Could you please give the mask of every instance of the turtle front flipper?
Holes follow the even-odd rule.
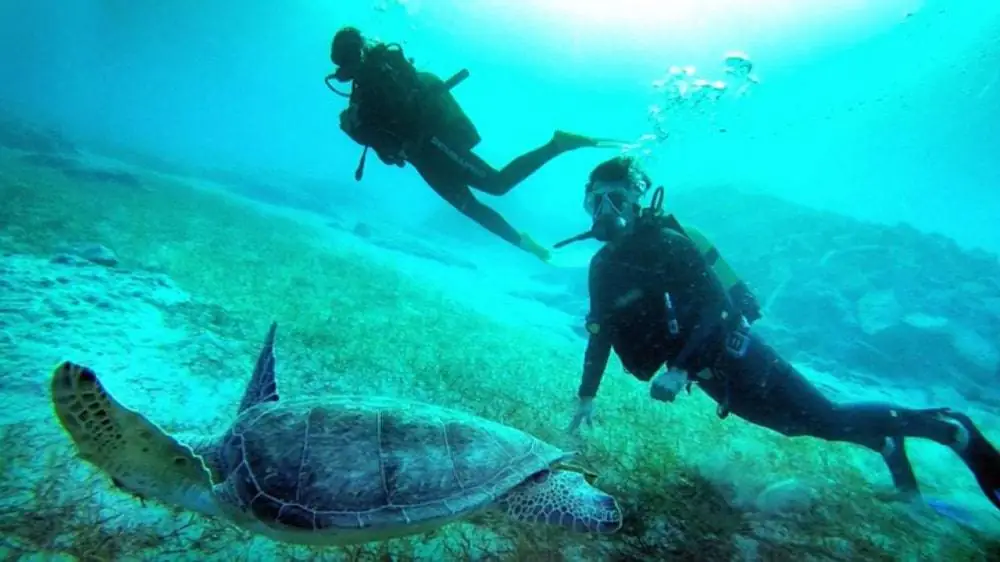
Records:
[[[72,438],[81,458],[107,473],[115,486],[143,499],[153,499],[207,514],[219,513],[211,497],[211,477],[201,458],[188,447],[175,439],[145,417],[119,403],[103,386],[94,371],[84,366],[64,361],[53,370],[51,384],[52,403],[59,421]]]
[[[622,526],[623,514],[615,498],[590,485],[583,474],[574,470],[557,470],[544,471],[534,474],[499,500],[497,506],[513,519],[524,522],[564,526],[572,531],[604,534],[616,533]]]

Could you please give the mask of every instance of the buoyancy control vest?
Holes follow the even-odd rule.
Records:
[[[469,151],[481,141],[479,132],[449,91],[470,76],[464,68],[445,82],[432,73],[417,71],[412,59],[407,58],[398,44],[377,44],[367,51],[348,95],[338,91],[329,82],[335,75],[327,75],[327,86],[336,93],[350,98],[351,107],[346,111],[355,111],[357,125],[345,131],[352,140],[365,147],[355,177],[358,181],[362,178],[365,159],[369,146],[382,154],[396,154],[401,152],[407,144],[419,143],[435,136],[454,150]]]

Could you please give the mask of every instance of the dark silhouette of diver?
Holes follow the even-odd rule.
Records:
[[[384,163],[403,167],[408,161],[435,192],[459,211],[499,237],[545,261],[549,259],[549,251],[523,232],[518,232],[499,213],[477,200],[469,186],[491,195],[500,196],[506,194],[549,161],[566,152],[585,147],[620,146],[621,143],[557,131],[549,142],[516,158],[501,170],[495,169],[472,151],[481,139],[474,125],[450,93],[450,89],[466,78],[469,73],[464,70],[446,82],[431,73],[418,71],[397,44],[369,43],[355,27],[344,27],[336,33],[331,45],[331,60],[339,69],[327,77],[327,84],[336,92],[349,98],[349,105],[340,115],[341,129],[356,142],[365,147],[356,175],[360,181],[367,151],[371,147]],[[330,79],[352,83],[350,94],[340,93],[330,83]]]
[[[900,498],[920,498],[917,480],[905,449],[906,438],[926,438],[952,448],[966,464],[991,502],[1000,509],[1000,454],[968,416],[946,408],[914,409],[888,404],[841,404],[832,402],[750,328],[761,315],[756,299],[703,234],[661,211],[663,190],[658,187],[648,208],[639,205],[642,194],[652,187],[652,181],[630,158],[618,157],[599,164],[591,173],[586,189],[585,206],[593,221],[591,230],[555,246],[591,237],[606,243],[593,258],[589,270],[590,309],[586,325],[589,335],[576,411],[569,428],[575,432],[581,423],[591,424],[594,400],[612,349],[628,372],[642,381],[649,381],[652,398],[671,402],[682,388],[696,384],[718,403],[718,415],[724,419],[730,412],[750,422],[790,436],[810,436],[831,441],[852,442],[882,454]]]

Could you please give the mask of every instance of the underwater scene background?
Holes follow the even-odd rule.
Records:
[[[891,402],[915,408],[950,407],[971,417],[990,441],[1000,443],[1000,166],[996,128],[1000,118],[1000,4],[976,1],[549,1],[355,0],[266,3],[4,0],[0,5],[0,435],[0,554],[15,560],[1000,560],[1000,517],[960,458],[947,447],[919,439],[906,442],[926,501],[885,501],[893,483],[880,455],[856,445],[781,435],[732,416],[720,420],[714,402],[697,389],[667,405],[658,401],[613,358],[597,399],[594,427],[569,435],[586,343],[587,266],[599,243],[586,241],[554,251],[546,264],[492,236],[446,203],[409,167],[386,166],[370,157],[362,181],[352,178],[362,149],[337,127],[346,102],[326,87],[333,33],[349,24],[380,40],[400,42],[419,67],[446,78],[465,68],[470,76],[452,92],[484,138],[475,152],[496,166],[549,139],[555,128],[626,141],[624,148],[588,148],[560,156],[505,197],[478,196],[546,247],[589,226],[581,202],[590,169],[619,152],[634,155],[665,192],[665,208],[707,235],[762,302],[763,316],[753,329],[835,400]],[[105,474],[82,460],[53,413],[49,376],[66,359],[92,367],[117,399],[174,435],[218,433],[232,423],[267,326],[278,322],[277,371],[282,399],[350,394],[404,398],[450,407],[514,427],[571,452],[620,503],[625,519],[620,532],[598,537],[518,523],[488,511],[415,536],[341,547],[288,545],[118,489]]]

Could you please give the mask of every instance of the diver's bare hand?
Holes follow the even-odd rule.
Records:
[[[589,428],[593,428],[593,398],[580,398],[574,415],[568,428],[568,433],[573,434],[577,433],[580,425],[585,421]]]

